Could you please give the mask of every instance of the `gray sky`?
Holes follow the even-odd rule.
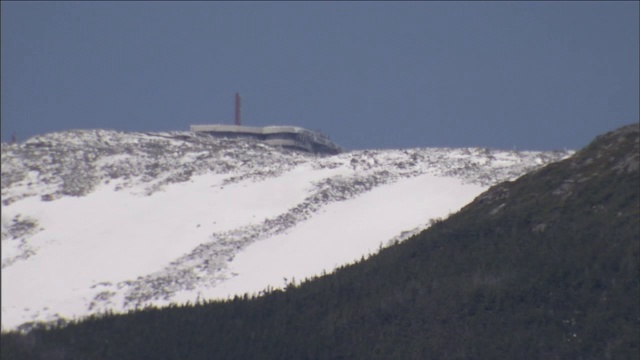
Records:
[[[233,123],[235,91],[243,96],[243,125],[293,125],[321,131],[347,149],[478,146],[508,149],[578,149],[599,134],[639,120],[639,2],[17,2],[1,1],[1,93],[2,141],[8,141],[14,131],[20,140],[53,131],[96,128],[129,131],[188,130],[190,124]]]

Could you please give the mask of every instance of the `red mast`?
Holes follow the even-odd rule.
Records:
[[[238,92],[235,95],[235,125],[240,126],[241,124],[241,98]]]

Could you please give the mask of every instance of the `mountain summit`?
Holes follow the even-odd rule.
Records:
[[[9,329],[33,322],[66,319],[107,311],[122,311],[153,305],[159,306],[257,293],[268,287],[281,288],[294,279],[302,280],[361,258],[394,241],[406,238],[462,207],[490,186],[516,177],[568,156],[570,152],[522,152],[474,148],[449,149],[443,148],[355,151],[332,156],[322,156],[270,146],[251,139],[223,139],[190,132],[130,133],[96,130],[60,132],[36,137],[19,144],[2,144],[2,328]]]
[[[199,302],[195,305],[149,308],[124,315],[103,315],[66,325],[35,329],[25,335],[15,332],[2,334],[2,355],[12,359],[45,358],[86,359],[385,359],[633,359],[640,354],[640,335],[640,208],[639,133],[637,123],[597,137],[590,145],[566,159],[544,166],[519,178],[496,185],[444,221],[437,220],[427,229],[368,258],[300,284],[291,281],[285,291],[272,289],[260,297],[237,296],[231,301]],[[339,240],[347,243],[358,238],[359,232],[348,232]],[[381,220],[391,225],[396,219],[368,218],[369,224]],[[451,159],[458,150],[447,150],[445,158]],[[423,154],[435,150],[415,150]]]

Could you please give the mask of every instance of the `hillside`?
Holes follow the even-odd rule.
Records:
[[[487,188],[568,156],[569,152],[518,152],[477,148],[455,149],[428,148],[399,150],[356,151],[324,157],[272,147],[256,141],[213,138],[188,132],[136,133],[96,130],[53,133],[36,137],[19,144],[2,144],[2,326],[5,330],[28,327],[35,322],[71,319],[107,311],[120,312],[151,305],[158,306],[258,293],[267,287],[280,288],[293,278],[301,280],[361,258],[396,239],[404,239],[428,226],[430,219],[442,218],[462,207]]]
[[[239,297],[227,302],[211,302],[159,310],[150,308],[125,315],[103,316],[51,330],[38,329],[25,334],[2,334],[2,359],[62,358],[69,359],[355,359],[635,359],[640,355],[640,227],[639,131],[637,123],[598,137],[588,146],[564,161],[553,163],[513,181],[494,186],[455,214],[407,240],[381,250],[377,255],[302,284],[289,284],[286,291],[274,290],[259,298]]]

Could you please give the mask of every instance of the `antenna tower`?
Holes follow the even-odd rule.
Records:
[[[235,125],[240,126],[241,124],[241,98],[239,94],[239,93],[236,92],[235,97]]]

